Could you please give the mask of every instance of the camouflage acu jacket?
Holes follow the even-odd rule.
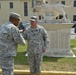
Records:
[[[41,53],[43,48],[47,48],[49,43],[48,35],[46,31],[43,27],[38,25],[37,28],[32,28],[31,26],[27,27],[24,33],[23,34],[24,38],[27,39],[28,43],[28,46],[27,51],[37,53]]]
[[[18,28],[10,22],[8,22],[6,23],[0,27],[0,56],[6,57],[7,56],[16,56],[17,50],[17,48],[18,44],[25,45],[25,41],[23,37],[19,32]]]

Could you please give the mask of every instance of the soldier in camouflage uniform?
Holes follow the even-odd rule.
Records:
[[[17,48],[18,44],[25,45],[25,40],[21,34],[20,35],[19,29],[15,26],[18,26],[18,24],[20,20],[20,15],[16,13],[12,12],[9,17],[9,22],[6,23],[1,26],[0,31],[0,55],[1,59],[0,57],[0,62],[2,69],[2,75],[14,75],[14,71],[13,73],[14,67],[14,56],[16,56],[17,52]]]
[[[46,30],[41,26],[38,25],[37,18],[36,16],[32,16],[30,20],[31,26],[27,27],[23,34],[23,35],[26,41],[27,39],[28,43],[28,47],[27,50],[28,56],[28,60],[30,68],[30,71],[31,75],[40,75],[41,71],[41,65],[43,54],[43,52],[45,52],[48,46],[49,41],[48,38]]]

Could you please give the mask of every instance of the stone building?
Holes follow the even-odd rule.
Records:
[[[22,19],[22,21],[27,22],[28,22],[32,11],[33,6],[34,8],[35,0],[0,0],[0,25],[1,25],[7,21],[8,21],[8,17],[10,13],[11,12],[15,12],[20,14]],[[72,6],[69,8],[64,8],[64,9],[66,13],[67,18],[71,19],[71,21],[76,21],[76,0],[74,0]],[[65,5],[70,5],[71,0],[62,0],[61,3],[63,3]],[[40,15],[39,18],[40,20]]]

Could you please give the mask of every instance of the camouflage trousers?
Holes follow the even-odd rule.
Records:
[[[41,71],[41,67],[42,59],[42,52],[41,54],[35,53],[37,54],[29,53],[28,54],[28,60],[30,68],[30,71],[31,75],[36,74],[36,75],[40,75]]]
[[[11,56],[7,57],[2,57],[1,60],[2,74],[3,75],[14,75],[14,71],[13,73],[14,67],[14,57],[9,57]]]

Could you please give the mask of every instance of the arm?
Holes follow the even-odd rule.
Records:
[[[49,45],[49,40],[47,32],[44,28],[43,31],[43,37],[44,43],[43,52],[45,52]]]
[[[12,32],[14,41],[19,44],[24,45],[25,45],[25,40],[22,35],[21,33],[20,35],[19,29],[15,27],[16,28],[12,28]]]
[[[23,36],[26,41],[27,39],[27,31],[26,29],[23,33]]]
[[[71,1],[70,5],[62,5],[65,7],[71,7],[73,4],[73,0],[71,0]]]

